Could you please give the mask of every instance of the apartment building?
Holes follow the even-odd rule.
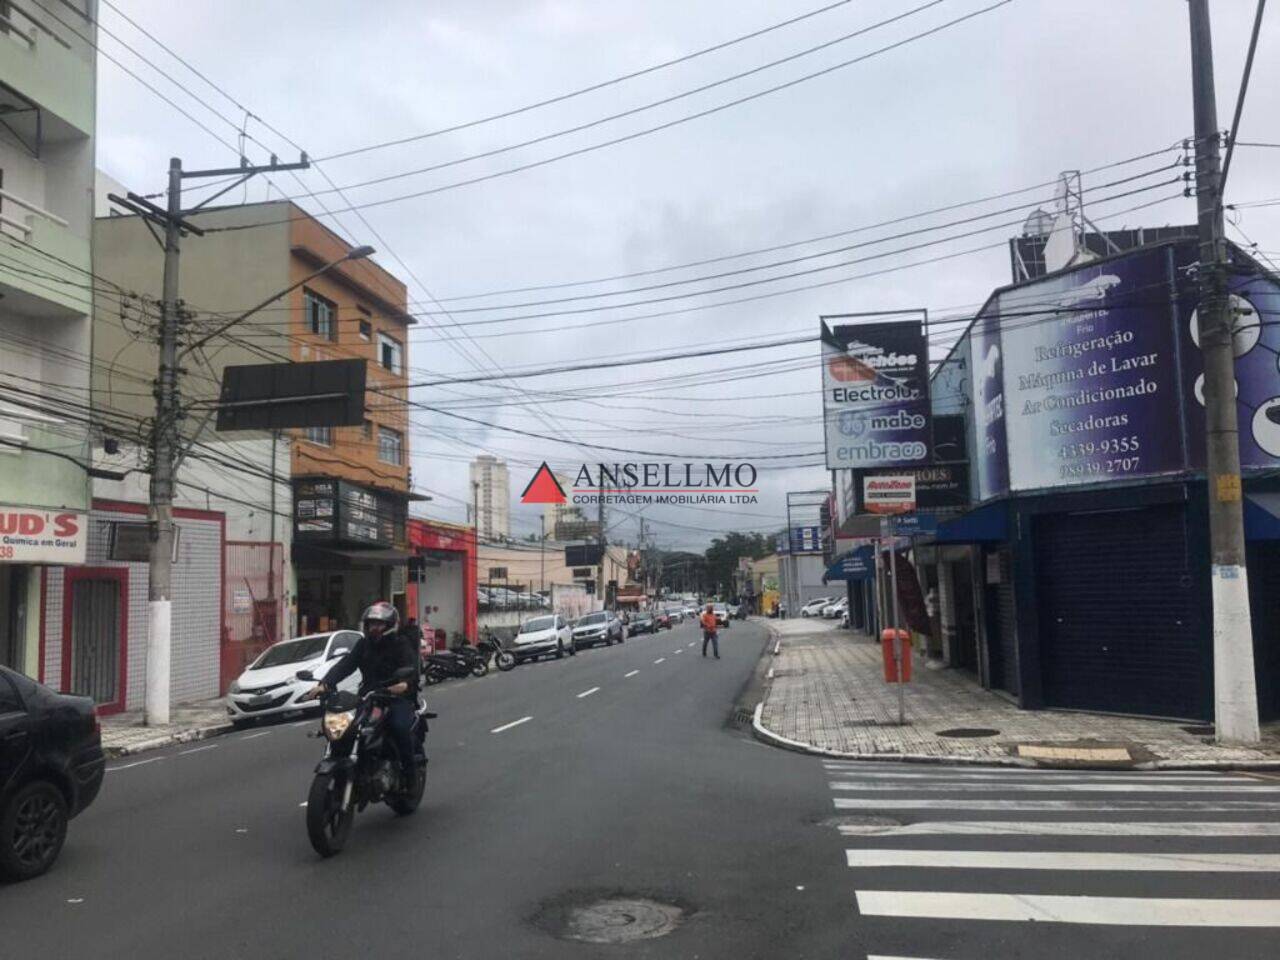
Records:
[[[481,540],[492,542],[510,538],[510,489],[507,465],[496,457],[485,454],[477,457],[470,465],[470,476],[473,495],[473,508],[476,514],[478,532]]]
[[[84,565],[90,502],[88,404],[94,284],[90,283],[96,93],[95,0],[69,0],[59,6],[57,19],[35,4],[8,0],[0,5],[0,663],[39,676],[41,584],[50,565]],[[111,624],[123,600],[110,585],[85,578],[77,588],[74,603],[95,605],[103,625],[101,649],[71,659],[77,688],[109,698],[115,696],[120,652]]]

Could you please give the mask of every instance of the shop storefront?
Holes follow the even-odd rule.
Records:
[[[437,631],[444,631],[443,642],[435,642],[438,647],[462,638],[471,643],[477,642],[477,615],[478,611],[476,541],[474,528],[411,517],[407,522],[408,542],[412,555],[408,563],[408,580],[402,614],[416,618],[425,637],[438,637]]]
[[[42,576],[46,565],[80,565],[85,564],[88,520],[85,513],[0,505],[0,664],[33,676],[39,672],[39,618]]]

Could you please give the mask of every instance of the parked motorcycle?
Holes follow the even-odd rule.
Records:
[[[425,792],[426,758],[423,750],[428,720],[436,716],[420,704],[414,727],[416,774],[412,783],[404,784],[396,749],[387,735],[385,719],[388,703],[396,698],[382,691],[371,691],[363,695],[339,690],[323,693],[320,734],[327,742],[325,755],[316,768],[306,804],[306,826],[311,845],[324,858],[340,853],[349,835],[356,813],[372,803],[384,802],[399,816],[409,815],[417,809]],[[296,674],[303,680],[315,679],[309,670]]]
[[[466,646],[448,651],[439,651],[427,654],[423,659],[422,668],[425,681],[430,684],[438,683],[448,678],[464,678],[468,676],[482,677],[488,673],[487,658],[474,647]]]
[[[492,657],[496,666],[500,671],[505,672],[512,670],[516,665],[515,655],[508,650],[503,649],[499,641],[494,638],[491,633],[486,632],[478,644],[478,650],[487,658]]]

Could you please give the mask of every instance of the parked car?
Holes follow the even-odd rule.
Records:
[[[682,623],[685,618],[685,616],[682,608],[674,607],[676,608],[668,608],[665,612],[670,620],[672,625],[676,625]]]
[[[655,632],[659,629],[670,629],[673,625],[673,621],[669,612],[665,610],[657,610],[653,615],[655,627]]]
[[[575,655],[578,646],[568,622],[559,613],[531,618],[522,623],[509,648],[518,663],[553,654],[558,660],[566,654]]]
[[[632,616],[627,626],[629,635],[650,634],[655,633],[658,628],[657,620],[654,615],[646,612],[638,612]]]
[[[682,612],[686,618],[691,618],[696,619],[699,614],[700,607],[696,605],[686,605],[682,610]]]
[[[799,612],[801,617],[820,616],[823,608],[827,605],[833,602],[834,598],[830,597],[814,598],[802,605]]]
[[[829,619],[838,619],[845,610],[847,610],[848,602],[847,597],[843,597],[824,607],[822,611],[822,617]]]
[[[728,605],[721,603],[714,603],[712,607],[716,620],[717,626],[729,626],[730,614]]]
[[[301,697],[315,686],[315,682],[297,679],[296,673],[305,670],[322,679],[330,665],[355,645],[362,635],[349,629],[303,636],[278,642],[267,648],[229,687],[226,703],[227,713],[235,726],[245,726],[255,723],[259,718],[318,710],[319,701],[300,701]],[[341,690],[358,691],[360,673],[356,671],[338,685]]]
[[[581,647],[602,644],[608,645],[625,640],[624,626],[619,618],[611,611],[598,611],[586,615],[578,620],[573,626],[573,637],[575,644]]]
[[[65,841],[68,822],[96,799],[106,770],[99,725],[91,698],[57,693],[19,673],[0,666],[0,875],[17,880],[30,879],[47,871],[56,860]]]

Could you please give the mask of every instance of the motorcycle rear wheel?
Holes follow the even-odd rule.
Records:
[[[318,774],[314,778],[309,792],[306,817],[308,836],[313,847],[320,856],[327,858],[339,853],[345,844],[354,820],[354,807],[350,806],[343,812],[342,805],[345,784],[329,774]]]
[[[488,664],[480,659],[473,664],[471,671],[472,675],[476,677],[483,677],[487,675],[489,671]]]
[[[494,657],[496,665],[500,671],[505,672],[512,670],[516,665],[516,660],[513,654],[505,650],[499,650]]]
[[[417,773],[413,787],[407,791],[393,795],[387,798],[386,803],[398,816],[406,816],[413,813],[421,803],[425,790],[425,781],[426,771],[425,764],[420,764],[417,768]]]

